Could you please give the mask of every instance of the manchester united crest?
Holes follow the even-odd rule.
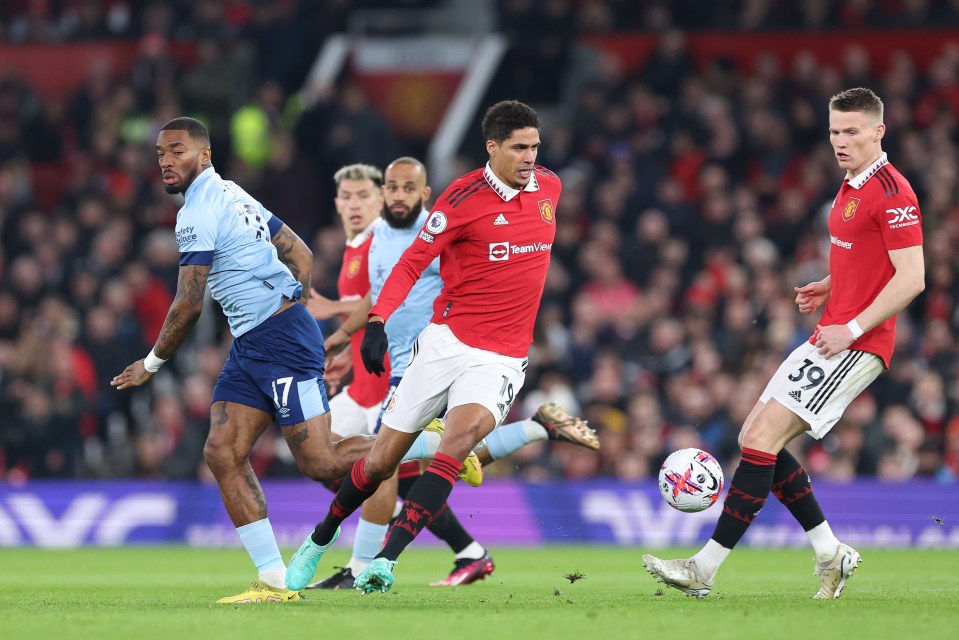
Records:
[[[854,197],[850,197],[843,211],[842,217],[844,221],[848,221],[854,218],[860,200]]]
[[[543,221],[548,224],[553,224],[555,213],[551,199],[544,199],[537,202],[538,207]]]
[[[352,278],[356,276],[359,272],[362,264],[362,256],[354,256],[349,262],[347,266],[346,273],[347,277]]]

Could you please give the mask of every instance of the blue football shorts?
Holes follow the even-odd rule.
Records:
[[[229,355],[219,376],[213,393],[213,402],[224,401],[233,402],[261,410],[271,415],[281,427],[298,424],[329,411],[329,404],[323,380],[325,354],[322,335],[316,322],[302,304],[295,304],[286,310],[269,318],[253,329],[234,339]]]

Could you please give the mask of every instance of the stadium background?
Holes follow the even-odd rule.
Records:
[[[810,471],[837,532],[857,525],[871,544],[958,546],[959,386],[956,345],[959,203],[959,3],[952,0],[651,1],[597,0],[212,1],[8,0],[0,12],[0,544],[111,544],[183,540],[197,544],[236,544],[201,456],[212,386],[229,345],[229,332],[212,300],[192,337],[148,387],[116,393],[108,381],[153,344],[175,291],[177,250],[171,231],[179,202],[162,192],[152,148],[158,126],[181,113],[203,118],[212,129],[214,165],[275,212],[315,248],[314,287],[332,298],[344,240],[332,206],[332,174],[340,165],[365,161],[381,167],[400,154],[427,159],[434,191],[484,159],[477,123],[486,104],[513,97],[534,104],[543,118],[541,163],[561,174],[565,186],[554,253],[527,380],[513,416],[527,416],[545,399],[556,399],[598,428],[604,448],[597,454],[567,446],[533,445],[487,470],[489,487],[453,495],[458,508],[493,541],[591,540],[651,544],[690,543],[706,535],[712,512],[696,517],[668,513],[650,480],[668,451],[687,446],[705,447],[732,469],[739,425],[777,364],[816,324],[795,311],[793,287],[824,276],[829,243],[823,220],[841,179],[826,136],[828,98],[845,87],[870,86],[885,100],[888,131],[883,147],[917,191],[924,216],[928,288],[900,319],[897,352],[890,370],[856,401],[825,440],[799,439],[794,450]],[[278,432],[260,440],[252,460],[276,512],[298,509],[286,483],[302,484]],[[803,543],[777,504],[752,543]],[[316,512],[315,504],[277,526],[280,538],[294,545]],[[52,522],[75,526],[72,536],[42,537]]]

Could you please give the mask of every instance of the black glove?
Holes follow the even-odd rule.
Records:
[[[367,325],[360,349],[362,361],[367,371],[379,377],[385,370],[384,362],[388,347],[388,339],[385,332],[385,326],[383,322],[374,322],[370,321]]]

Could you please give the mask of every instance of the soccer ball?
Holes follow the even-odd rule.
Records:
[[[669,455],[662,465],[659,474],[659,487],[664,500],[671,506],[680,511],[687,512],[698,512],[706,509],[718,500],[721,494],[724,482],[722,468],[714,456],[695,447],[676,451]]]

